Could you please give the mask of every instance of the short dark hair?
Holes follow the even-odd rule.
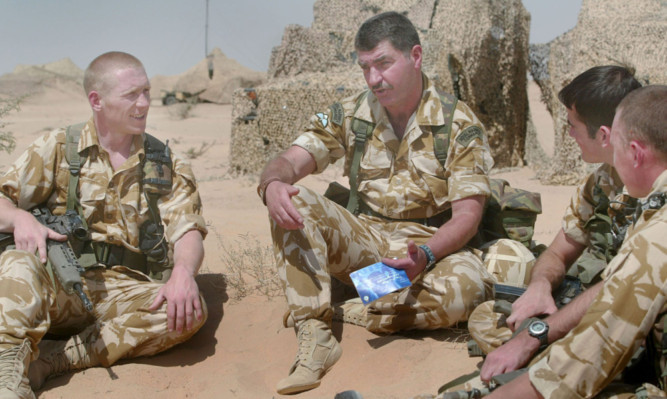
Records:
[[[601,126],[611,126],[614,118],[616,107],[627,94],[642,86],[634,77],[634,70],[622,66],[608,65],[606,66],[597,66],[589,69],[576,77],[558,93],[559,100],[569,109],[574,109],[579,117],[586,125],[589,137],[593,139]]]
[[[630,140],[637,139],[651,146],[659,155],[663,160],[667,160],[667,109],[667,85],[650,85],[634,91],[624,98],[619,104],[617,109],[620,114],[620,119],[626,131],[624,139],[625,143]]]
[[[355,38],[355,49],[358,51],[369,51],[374,49],[382,40],[389,40],[393,47],[405,54],[409,53],[415,45],[420,45],[420,40],[416,29],[412,23],[406,16],[393,11],[390,11],[373,16],[364,22],[360,27]]]

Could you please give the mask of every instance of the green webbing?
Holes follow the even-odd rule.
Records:
[[[347,206],[347,210],[355,215],[359,213],[358,181],[358,173],[366,142],[371,136],[376,124],[353,117],[351,125],[351,128],[355,135],[355,147],[349,173],[350,194]],[[453,116],[458,99],[451,95],[438,91],[443,113],[445,118],[445,124],[436,126],[429,126],[434,138],[434,151],[436,157],[444,169],[447,157]],[[354,115],[368,95],[368,90],[358,98],[353,114]]]
[[[88,228],[87,223],[83,215],[82,210],[77,195],[78,183],[82,164],[85,163],[85,157],[81,157],[78,151],[78,144],[82,130],[86,123],[67,126],[66,137],[66,148],[65,155],[69,165],[70,175],[68,187],[67,202],[67,210],[76,210],[81,217],[82,222],[85,228]]]
[[[350,191],[349,199],[347,205],[347,210],[356,216],[359,211],[358,184],[357,181],[361,158],[362,157],[367,139],[372,133],[376,124],[356,118],[353,118],[351,127],[355,135],[355,145],[354,152],[351,164],[349,177]],[[355,114],[368,95],[369,91],[367,90],[358,98],[353,115]]]

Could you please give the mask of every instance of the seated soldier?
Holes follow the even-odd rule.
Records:
[[[13,233],[15,248],[6,249],[0,256],[0,369],[0,398],[35,398],[34,392],[50,375],[97,366],[109,367],[118,360],[153,355],[188,340],[204,325],[207,312],[195,279],[204,255],[203,238],[207,231],[201,213],[201,202],[192,169],[182,158],[171,154],[167,146],[145,133],[150,100],[150,84],[142,63],[129,53],[111,52],[101,55],[91,62],[84,74],[84,88],[92,110],[92,118],[86,123],[52,131],[35,141],[0,179],[0,232]],[[43,205],[54,215],[62,215],[69,209],[85,222],[91,235],[78,259],[82,267],[80,297],[66,290],[63,282],[55,278],[53,261],[47,262],[47,240],[64,241],[67,237],[39,223],[30,210]]]
[[[574,138],[581,149],[583,161],[602,164],[598,169],[587,177],[574,194],[563,218],[562,228],[547,249],[539,256],[532,271],[527,289],[513,304],[510,316],[494,312],[494,301],[486,302],[475,309],[471,315],[468,324],[472,337],[484,353],[489,353],[507,341],[523,321],[531,317],[552,314],[557,308],[552,293],[562,282],[569,267],[569,274],[580,278],[585,288],[599,282],[599,275],[616,252],[627,224],[623,212],[619,211],[619,217],[613,218],[608,217],[608,207],[615,201],[624,204],[631,200],[623,191],[623,183],[612,166],[612,147],[609,142],[610,130],[616,106],[630,92],[641,86],[630,70],[620,66],[598,66],[590,69],[579,75],[559,92],[559,99],[567,108],[570,136]]]
[[[613,164],[631,197],[642,198],[620,249],[603,273],[601,286],[595,295],[589,295],[589,289],[564,308],[545,319],[547,330],[544,340],[535,338],[525,330],[504,344],[526,349],[521,361],[507,364],[488,373],[483,378],[522,367],[541,346],[551,343],[542,354],[531,363],[528,372],[492,392],[489,398],[530,398],[651,397],[665,397],[667,382],[664,329],[667,318],[667,248],[664,243],[667,232],[667,209],[664,205],[667,193],[667,86],[648,86],[629,93],[618,106],[611,130],[611,141],[613,145]],[[614,381],[645,341],[649,359],[657,370],[644,370],[640,387]],[[577,321],[568,318],[565,309],[577,307],[585,311],[584,317]]]

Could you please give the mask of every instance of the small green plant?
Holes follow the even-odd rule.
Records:
[[[213,227],[208,226],[214,233],[218,241],[218,245],[221,250],[220,260],[225,267],[224,275],[227,286],[232,288],[231,297],[236,300],[255,294],[259,294],[271,299],[284,294],[275,265],[272,247],[263,245],[254,237],[248,234],[241,234],[231,245],[223,243],[221,236]]]
[[[209,144],[205,140],[201,145],[199,149],[195,149],[194,147],[190,147],[186,152],[185,154],[187,158],[191,159],[195,159],[204,154],[209,148],[215,144],[215,141]]]
[[[14,110],[19,110],[20,98],[15,98],[11,99],[0,99],[0,152],[5,151],[3,152],[11,153],[15,148],[16,144],[15,139],[12,133],[7,131],[2,130],[6,125],[6,123],[2,121],[2,118],[9,113]]]

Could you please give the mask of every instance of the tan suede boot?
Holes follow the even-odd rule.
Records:
[[[339,344],[332,334],[329,326],[320,320],[310,319],[300,323],[297,328],[298,351],[296,359],[289,372],[289,376],[278,383],[276,391],[280,394],[294,394],[318,387],[323,376],[335,363],[343,353]]]
[[[94,350],[89,348],[89,343],[81,342],[77,337],[73,337],[66,341],[58,340],[43,340],[39,343],[40,353],[39,358],[31,363],[28,374],[31,386],[33,390],[38,390],[49,377],[59,375],[71,371],[84,369],[100,365]]]
[[[333,320],[360,326],[366,328],[367,320],[367,313],[366,308],[360,298],[353,298],[334,305],[333,308],[334,315],[333,316]]]
[[[35,399],[35,396],[30,387],[27,375],[31,357],[31,351],[29,339],[25,339],[21,344],[10,348],[0,352],[0,399]]]

